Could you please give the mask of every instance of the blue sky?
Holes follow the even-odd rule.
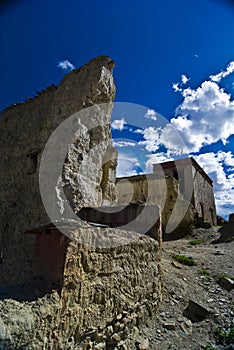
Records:
[[[65,73],[73,67],[78,67],[99,54],[109,55],[116,63],[114,75],[117,88],[116,101],[140,105],[144,107],[127,106],[127,111],[113,113],[113,133],[120,156],[118,171],[119,175],[133,174],[142,171],[151,171],[152,162],[193,155],[213,179],[218,213],[226,218],[234,209],[234,104],[234,76],[232,72],[234,57],[234,7],[231,1],[205,0],[123,1],[125,0],[79,1],[32,0],[5,2],[0,11],[0,43],[1,47],[0,64],[1,77],[0,84],[0,110],[11,104],[19,102],[50,85],[59,83]]]

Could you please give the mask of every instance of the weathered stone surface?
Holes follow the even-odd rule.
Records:
[[[230,290],[234,289],[234,280],[233,280],[230,278],[223,276],[219,279],[219,284],[228,291],[232,291]]]
[[[143,321],[156,310],[161,299],[161,268],[160,264],[161,254],[159,243],[155,240],[147,236],[140,236],[131,232],[123,231],[116,229],[106,229],[90,228],[89,230],[78,229],[74,230],[74,236],[85,235],[95,236],[104,241],[103,248],[95,249],[90,246],[78,244],[73,241],[69,241],[64,268],[64,281],[60,297],[56,292],[31,302],[19,302],[11,300],[0,301],[0,322],[2,329],[0,343],[8,349],[75,349],[83,335],[87,335],[96,348],[100,348],[100,343],[115,344],[126,337],[130,329]],[[113,237],[120,246],[108,247],[105,243],[106,239]],[[117,321],[121,325],[119,329],[115,328]],[[103,332],[103,340],[100,341],[100,332]]]
[[[189,300],[189,302],[186,308],[183,313],[183,315],[193,322],[199,322],[203,320],[209,315],[211,314],[211,311],[204,306],[197,302],[193,300]]]
[[[192,225],[194,218],[194,212],[190,202],[183,198],[182,194],[180,192],[178,181],[172,177],[167,176],[163,177],[153,174],[147,174],[147,176],[143,175],[140,175],[117,179],[116,187],[118,194],[118,205],[125,205],[132,203],[146,202],[148,204],[155,204],[160,206],[162,210],[162,219],[163,239],[173,239],[185,236],[191,233]],[[171,233],[166,232],[167,226],[170,221],[170,226],[175,228]],[[180,205],[176,205],[179,201]]]
[[[0,348],[8,349],[49,350],[76,350],[120,346],[126,349],[124,342],[130,330],[142,323],[157,309],[162,297],[161,254],[161,226],[160,215],[154,238],[132,231],[99,227],[79,221],[75,213],[85,206],[111,205],[116,200],[115,177],[116,160],[117,154],[111,143],[110,117],[115,90],[112,74],[113,63],[108,57],[102,56],[93,60],[83,67],[68,74],[58,86],[51,87],[34,99],[30,99],[25,103],[11,107],[4,112],[0,124],[1,133],[0,146],[4,156],[0,159],[0,165],[6,172],[0,174],[0,199],[3,209],[0,213],[0,256],[1,260],[0,281]],[[66,135],[73,126],[75,132],[72,141]],[[44,187],[46,196],[39,191],[39,180]],[[59,176],[56,171],[57,163],[61,166]],[[56,224],[49,223],[51,218],[59,220]],[[70,218],[70,204],[74,218]],[[82,111],[82,117],[79,111],[85,107],[91,107]],[[46,214],[43,203],[48,206]]]
[[[229,223],[234,223],[234,213],[233,213],[229,215]]]
[[[144,203],[136,203],[125,206],[108,206],[100,208],[98,206],[97,208],[83,207],[77,214],[81,219],[89,222],[102,224],[106,225],[110,227],[118,227],[122,229],[137,232],[142,234],[146,234],[155,239],[161,244],[161,239],[162,235],[161,228],[161,211],[159,205],[148,205]]]
[[[0,201],[1,205],[0,216],[0,249],[2,260],[0,275],[0,284],[23,280],[30,272],[34,239],[23,234],[26,230],[48,223],[49,221],[42,202],[39,189],[39,168],[43,151],[47,141],[55,129],[70,116],[87,107],[94,106],[92,116],[86,113],[88,120],[73,119],[76,123],[76,139],[73,145],[69,148],[61,177],[53,178],[51,174],[45,173],[47,183],[51,185],[53,189],[52,199],[50,204],[56,216],[61,217],[63,210],[63,199],[60,192],[64,186],[66,195],[75,212],[85,205],[101,205],[103,201],[108,202],[115,198],[115,191],[114,180],[115,176],[116,154],[112,147],[110,128],[110,116],[115,90],[112,73],[113,61],[104,55],[92,60],[82,67],[67,74],[58,86],[52,86],[41,92],[38,96],[23,103],[11,106],[3,112],[0,121],[0,130],[1,134],[0,143],[1,154],[0,161]],[[55,150],[59,151],[63,144],[55,143]],[[96,105],[106,103],[105,107],[101,109]],[[112,154],[107,157],[107,152]],[[90,125],[94,127],[90,131]]]
[[[225,243],[232,242],[234,239],[234,222],[229,222],[229,223],[219,229],[220,235],[220,237],[212,242],[214,244]]]

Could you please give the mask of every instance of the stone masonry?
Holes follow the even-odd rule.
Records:
[[[58,86],[53,86],[40,93],[37,97],[17,105],[11,106],[3,112],[0,121],[1,138],[0,143],[1,154],[0,163],[1,170],[0,177],[0,313],[0,348],[7,350],[19,349],[34,350],[76,350],[96,348],[121,349],[121,341],[126,339],[128,332],[155,312],[162,297],[161,252],[161,222],[160,209],[157,205],[151,206],[151,210],[158,213],[157,225],[151,226],[150,237],[141,232],[137,233],[132,230],[123,230],[116,228],[108,228],[78,220],[76,214],[84,207],[112,206],[116,201],[115,175],[117,154],[111,143],[110,118],[115,90],[112,73],[113,61],[104,55],[92,60],[82,67],[67,74]],[[53,137],[63,122],[72,115],[76,138],[67,146],[62,170],[59,176],[54,170],[60,158],[60,153],[66,141],[67,124],[59,135],[63,142]],[[51,191],[49,198],[50,212],[55,226],[45,210],[38,181]],[[41,170],[45,153],[48,149],[48,141],[52,139],[52,148],[58,158],[47,163],[48,166]],[[77,220],[72,220],[68,214],[70,206]],[[84,108],[84,118],[79,117],[79,111]],[[90,115],[86,107],[93,108]],[[81,344],[85,338],[86,346]],[[132,211],[138,215],[138,209]]]
[[[68,151],[63,171],[63,177],[60,182],[65,187],[64,191],[74,210],[78,209],[85,205],[102,205],[102,201],[109,202],[115,199],[115,172],[116,160],[106,156],[108,152],[116,155],[112,148],[110,125],[111,103],[115,95],[115,88],[112,75],[113,61],[105,56],[99,56],[80,68],[74,70],[67,74],[58,86],[51,86],[34,98],[22,103],[11,106],[2,112],[2,116],[0,120],[0,129],[1,133],[0,144],[1,155],[0,160],[0,201],[1,205],[0,216],[0,250],[2,258],[0,273],[0,284],[23,280],[30,272],[30,266],[32,265],[34,238],[22,234],[26,231],[51,222],[44,209],[39,190],[39,167],[42,154],[47,141],[55,129],[70,116],[84,108],[94,106],[94,114],[93,121],[88,119],[87,123],[93,122],[94,128],[89,131],[87,126],[82,124],[78,129],[78,139]],[[61,217],[58,196],[60,189],[56,190],[53,195],[50,205],[54,205],[54,212],[57,219]],[[104,112],[95,106],[101,103],[106,103]],[[99,117],[100,125],[95,127],[95,121]],[[59,178],[55,178],[53,188],[59,182]],[[46,181],[50,180],[51,174],[46,174]],[[108,171],[108,165],[112,171]],[[95,148],[95,152],[91,149]]]

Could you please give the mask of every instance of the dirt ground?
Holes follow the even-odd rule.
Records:
[[[178,240],[167,242],[163,242],[163,254],[162,258],[164,281],[164,297],[158,313],[151,318],[146,325],[139,330],[135,328],[135,334],[131,335],[132,344],[128,345],[127,349],[134,349],[173,350],[177,349],[184,350],[193,350],[204,349],[208,350],[221,349],[229,350],[234,349],[234,342],[230,342],[230,327],[234,328],[234,289],[229,291],[218,283],[222,275],[234,277],[234,241],[226,243],[212,244],[220,235],[217,228],[201,229],[194,230],[193,236]],[[195,266],[188,266],[178,263],[173,257],[174,254],[178,254],[190,257],[195,261]],[[220,341],[220,336],[223,330],[225,335],[229,334],[228,342]],[[190,306],[186,314],[185,310],[190,303]],[[196,319],[196,313],[201,315]],[[219,337],[215,336],[216,332]]]

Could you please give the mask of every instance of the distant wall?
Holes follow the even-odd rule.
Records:
[[[193,171],[194,191],[193,195],[194,199],[194,204],[195,210],[198,214],[199,218],[200,218],[204,221],[209,223],[212,225],[217,225],[217,220],[215,202],[213,188],[212,184],[206,180],[202,174],[194,167],[193,166]]]
[[[111,227],[119,227],[125,230],[131,230],[140,233],[148,235],[153,238],[160,242],[161,236],[161,213],[159,205],[147,205],[143,203],[136,203],[134,204],[130,204],[126,206],[96,207],[98,208],[83,207],[78,213],[79,218],[89,222],[102,224]]]
[[[34,237],[22,234],[28,230],[46,224],[50,221],[45,211],[41,198],[39,188],[39,167],[43,150],[47,141],[55,129],[68,117],[84,108],[97,104],[113,102],[115,88],[112,75],[113,61],[104,55],[94,59],[79,69],[74,70],[67,74],[58,86],[52,86],[41,92],[38,96],[23,103],[11,106],[2,112],[2,117],[0,121],[0,148],[1,152],[0,163],[0,252],[3,259],[0,271],[0,284],[12,283],[14,280],[18,282],[30,273],[34,243]],[[103,170],[103,165],[108,148],[116,156],[112,148],[110,126],[110,117],[112,105],[110,103],[104,112],[99,112],[99,117],[103,123],[100,127],[88,131],[87,127],[82,124],[79,129],[79,138],[68,152],[63,171],[63,178],[60,182],[60,186],[65,186],[65,191],[68,199],[75,210],[79,209],[84,205],[101,205],[103,200],[110,202],[116,196],[113,178],[115,174],[115,160],[109,162]],[[55,189],[57,185],[56,181],[53,185],[53,199],[50,204],[56,214],[60,217],[59,196]],[[46,181],[51,182],[50,174],[46,174]],[[109,182],[109,172],[112,176]],[[93,121],[96,115],[92,115]],[[92,147],[96,150],[91,152]]]
[[[117,178],[116,186],[118,195],[118,204],[125,205],[129,203],[146,202],[152,205],[159,205],[161,209],[163,234],[163,239],[173,239],[181,237],[191,232],[191,225],[194,219],[194,214],[193,209],[188,200],[184,199],[180,192],[179,183],[175,178],[168,175],[161,177],[156,174],[149,174],[145,175],[140,175],[123,178]],[[177,229],[170,232],[166,232],[171,227],[177,226],[178,217],[179,220]]]

